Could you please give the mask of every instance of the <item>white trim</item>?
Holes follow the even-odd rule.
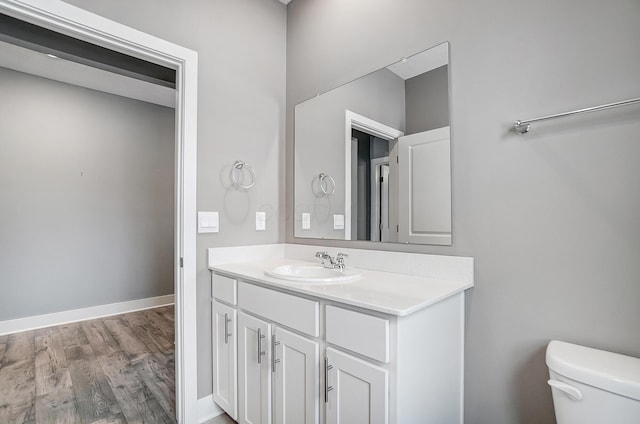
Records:
[[[198,399],[198,423],[202,424],[224,413],[213,400],[213,395],[208,395],[208,396]]]
[[[176,193],[175,250],[176,342],[176,403],[177,421],[182,424],[192,424],[197,422],[197,345],[196,282],[196,231],[197,103],[197,79],[198,57],[196,52],[112,21],[59,0],[0,0],[0,12],[37,25],[126,54],[176,69]]]
[[[4,335],[19,332],[54,326],[115,315],[163,306],[173,304],[175,299],[174,295],[167,295],[155,297],[135,300],[96,306],[41,315],[21,318],[3,321],[0,321],[0,335]]]
[[[466,325],[465,306],[465,296],[464,291],[458,295],[462,297],[460,304],[460,317],[461,319],[460,324],[461,328],[459,332],[460,340],[460,346],[462,346],[460,354],[460,400],[460,414],[459,412],[460,419],[459,424],[464,424],[464,405],[465,401],[464,397],[465,389],[465,329]]]
[[[344,211],[345,215],[345,240],[352,240],[351,227],[351,149],[352,129],[356,129],[381,138],[387,140],[393,140],[405,134],[403,132],[348,110],[345,110],[345,171],[344,175],[345,203]]]

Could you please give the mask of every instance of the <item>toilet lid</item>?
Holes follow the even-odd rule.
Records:
[[[602,389],[638,400],[640,400],[640,359],[633,357],[558,341],[551,341],[547,347],[546,356],[546,365],[552,370],[568,378]]]

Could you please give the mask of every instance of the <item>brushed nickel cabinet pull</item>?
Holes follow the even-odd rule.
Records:
[[[280,342],[276,340],[276,336],[274,334],[272,337],[272,372],[275,373],[276,371],[276,366],[279,362],[280,364],[280,359],[277,359],[277,346],[280,345]]]
[[[232,333],[229,333],[228,325],[232,320],[229,318],[227,313],[226,312],[224,317],[225,319],[224,328],[225,336],[225,344],[228,344],[229,337],[232,336]]]
[[[266,354],[266,352],[262,350],[262,339],[266,337],[262,333],[262,331],[259,327],[257,332],[258,338],[258,350],[257,348],[258,353],[257,360],[258,364],[262,364],[262,356]]]
[[[335,388],[333,386],[329,386],[329,380],[328,382],[329,374],[329,370],[333,369],[333,366],[329,364],[329,360],[328,357],[324,357],[325,367],[325,403],[328,403],[329,392]]]

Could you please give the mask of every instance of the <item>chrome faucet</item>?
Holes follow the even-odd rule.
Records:
[[[334,268],[335,263],[332,257],[325,251],[318,251],[320,252],[316,252],[316,257],[321,259],[323,267],[328,268]],[[326,263],[325,260],[329,262],[330,263]]]
[[[344,258],[349,255],[342,253],[338,253],[335,259],[325,251],[321,251],[316,253],[316,257],[321,259],[323,267],[331,269],[335,269],[344,270],[345,266]]]

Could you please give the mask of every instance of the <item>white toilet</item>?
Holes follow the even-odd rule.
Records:
[[[550,341],[546,353],[546,363],[549,369],[550,379],[548,383],[552,388],[553,399],[557,424],[640,424],[640,359],[559,341]]]

